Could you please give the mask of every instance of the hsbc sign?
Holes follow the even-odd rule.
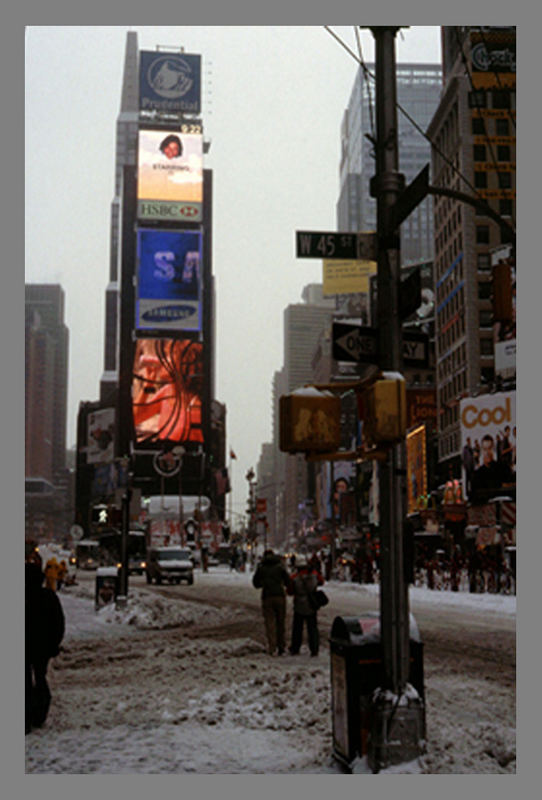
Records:
[[[196,202],[152,201],[138,200],[138,219],[145,220],[185,221],[200,222],[202,219],[202,203]]]

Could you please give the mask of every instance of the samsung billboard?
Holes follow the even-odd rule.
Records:
[[[158,51],[140,51],[140,109],[144,111],[155,111],[170,114],[199,114],[201,109],[201,56],[196,54],[174,53],[166,53]]]
[[[201,331],[202,323],[201,303],[202,289],[201,275],[202,271],[202,234],[198,231],[175,231],[159,229],[139,229],[137,235],[137,276],[136,313],[135,326],[137,330],[184,331]]]
[[[199,222],[202,218],[203,186],[203,137],[201,133],[184,133],[180,130],[173,131],[140,129],[138,140],[138,180],[137,184],[138,216],[139,220],[162,220],[176,222]]]

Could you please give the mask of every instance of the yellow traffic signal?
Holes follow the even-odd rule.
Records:
[[[341,409],[340,398],[335,396],[328,392],[322,392],[311,386],[280,397],[279,405],[280,417],[280,451],[292,453],[299,452],[328,452],[337,450],[340,444],[340,419]]]
[[[369,445],[398,442],[406,436],[407,419],[406,406],[406,382],[401,374],[393,372],[384,372],[381,379],[376,380],[373,384],[362,392],[363,422],[363,436]]]

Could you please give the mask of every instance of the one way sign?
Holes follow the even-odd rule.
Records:
[[[332,355],[335,360],[359,363],[369,363],[378,366],[379,355],[378,350],[378,333],[376,328],[351,324],[334,322],[333,327],[333,348]],[[424,368],[428,368],[428,358],[429,340],[427,334],[411,331],[403,333],[403,358],[406,366],[416,366]]]

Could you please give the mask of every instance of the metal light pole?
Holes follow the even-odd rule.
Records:
[[[403,562],[404,479],[406,463],[404,443],[393,446],[379,466],[381,552],[380,615],[383,664],[382,691],[374,695],[372,742],[369,757],[375,771],[387,763],[409,760],[420,753],[423,727],[423,708],[419,699],[413,702],[412,708],[399,707],[399,699],[405,692],[409,676],[410,650],[408,591]],[[393,221],[392,210],[404,188],[404,176],[398,171],[398,150],[396,94],[395,36],[399,27],[370,27],[375,39],[376,83],[376,173],[371,183],[371,194],[377,198],[377,226],[378,254],[377,258],[378,346],[381,370],[401,373],[403,368],[401,319],[399,298],[400,280],[400,239],[398,227]],[[386,689],[397,699],[392,704],[387,698]]]

